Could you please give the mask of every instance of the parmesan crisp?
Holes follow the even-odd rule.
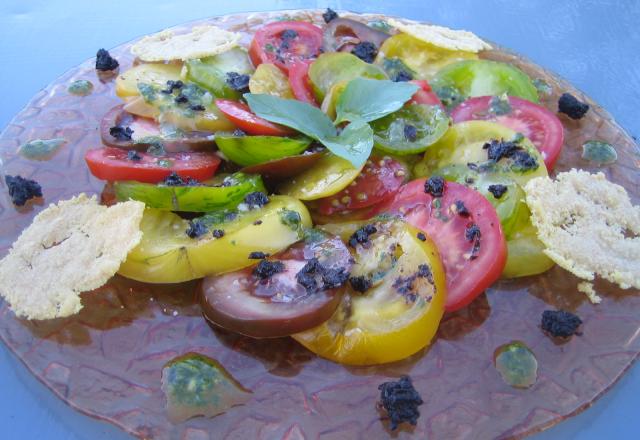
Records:
[[[455,30],[441,26],[413,23],[407,24],[391,18],[388,23],[402,32],[410,35],[420,40],[438,47],[450,50],[476,53],[485,50],[493,49],[490,45],[471,32],[463,30]]]
[[[603,173],[591,174],[585,171],[572,169],[557,176],[555,181],[547,177],[540,177],[530,180],[525,187],[527,203],[531,211],[532,224],[538,229],[538,238],[546,245],[545,253],[559,265],[580,278],[590,281],[594,279],[596,274],[626,289],[631,287],[640,288],[640,206],[633,206],[624,188],[607,180]],[[586,291],[585,287],[581,285],[581,291]]]
[[[131,47],[131,52],[141,60],[147,62],[153,62],[177,60],[185,60],[208,57],[225,52],[237,45],[241,37],[239,33],[230,32],[217,27],[210,26],[194,26],[190,33],[175,35],[173,31],[167,30],[145,37]]]
[[[145,206],[142,202],[130,201],[108,207],[99,205],[95,196],[89,198],[84,193],[71,199],[53,204],[38,214],[28,228],[24,230],[12,246],[7,256],[0,261],[0,294],[5,298],[16,315],[29,319],[49,319],[65,317],[78,313],[81,309],[80,293],[98,288],[106,283],[116,272],[129,253],[142,239],[140,224]]]

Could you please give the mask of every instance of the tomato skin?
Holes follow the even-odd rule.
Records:
[[[293,130],[270,122],[254,114],[247,105],[232,100],[216,99],[215,103],[219,110],[231,121],[239,128],[245,132],[252,135],[277,136],[286,136],[296,134]]]
[[[319,106],[312,91],[308,73],[312,60],[304,60],[292,64],[289,69],[289,82],[294,95],[297,100],[308,103],[314,106],[319,107]]]
[[[109,181],[132,180],[145,183],[157,183],[163,180],[173,172],[177,173],[182,178],[190,178],[202,181],[209,179],[214,175],[221,161],[216,155],[210,152],[187,152],[167,153],[159,158],[148,153],[140,152],[136,153],[142,158],[136,161],[127,158],[128,151],[118,148],[106,147],[87,151],[85,158],[88,168],[94,176],[100,179]],[[162,166],[159,162],[164,160],[170,162],[170,166]]]
[[[445,306],[446,312],[452,312],[467,305],[500,277],[502,271],[506,264],[507,246],[497,213],[489,201],[476,191],[454,182],[446,182],[443,197],[436,199],[423,191],[426,179],[416,179],[403,186],[392,200],[380,206],[376,213],[401,213],[408,223],[425,232],[436,244],[446,271],[447,295]],[[476,259],[465,258],[464,254],[469,252],[471,245],[465,236],[465,229],[473,222],[480,228],[481,235],[479,252]],[[449,208],[458,200],[462,201],[471,214],[468,218],[450,212]],[[436,211],[435,200],[440,200],[441,210]],[[443,211],[448,216],[448,221],[441,221]]]
[[[512,111],[503,115],[498,115],[488,112],[492,96],[483,96],[468,99],[455,108],[451,114],[454,123],[472,120],[484,120],[498,123],[521,133],[533,143],[543,156],[546,167],[551,170],[558,158],[562,149],[564,141],[564,130],[561,122],[554,113],[541,106],[524,99],[512,96],[507,97]]]
[[[384,200],[396,192],[405,181],[408,171],[404,165],[398,161],[388,157],[372,156],[356,179],[347,187],[333,196],[319,200],[318,211],[321,215],[331,215],[337,212],[351,211],[372,206]]]
[[[323,42],[323,34],[322,29],[310,23],[298,21],[282,21],[266,24],[255,33],[249,49],[249,55],[255,67],[263,63],[271,63],[277,65],[283,72],[287,73],[291,65],[298,61],[312,59],[319,55]],[[286,30],[296,31],[297,34],[295,38],[289,41],[288,48],[282,48],[283,39],[281,35]],[[271,46],[273,50],[267,50],[267,45]]]
[[[444,107],[437,95],[426,80],[412,80],[408,82],[418,85],[421,88],[415,93],[409,103],[418,104],[437,105],[444,109]]]

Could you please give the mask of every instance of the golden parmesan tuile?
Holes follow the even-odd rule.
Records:
[[[527,203],[531,211],[532,224],[538,229],[538,236],[546,248],[544,252],[559,265],[580,278],[591,281],[596,274],[626,289],[631,287],[640,288],[640,206],[633,206],[624,188],[607,180],[603,173],[591,174],[586,171],[573,169],[557,175],[555,181],[547,177],[541,177],[530,180],[525,187]],[[581,291],[587,293],[585,286],[581,286]]]
[[[101,287],[114,275],[131,250],[139,243],[142,237],[140,226],[145,204],[131,200],[109,207],[99,205],[95,196],[89,198],[83,193],[71,199],[52,204],[36,216],[30,226],[22,232],[8,253],[0,262],[0,292],[17,316],[29,319],[49,319],[65,317],[78,313],[81,309],[80,293]]]
[[[388,23],[402,32],[410,35],[420,40],[438,47],[450,50],[476,53],[485,50],[492,49],[492,46],[487,43],[471,32],[463,30],[455,30],[442,26],[413,23],[406,23],[390,18]]]
[[[131,47],[131,53],[143,61],[152,62],[179,60],[185,60],[208,57],[225,52],[236,46],[241,37],[240,33],[230,32],[215,26],[206,25],[204,26],[194,26],[190,33],[176,35],[172,30],[165,30],[155,34],[144,37]]]

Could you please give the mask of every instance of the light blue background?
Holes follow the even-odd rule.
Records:
[[[528,56],[534,61],[560,74],[609,110],[623,127],[633,135],[640,133],[640,0],[495,0],[491,1],[455,0],[333,1],[163,0],[115,0],[98,2],[83,0],[1,0],[0,8],[0,127],[4,127],[35,93],[66,70],[94,55],[99,47],[109,48],[139,36],[192,19],[243,11],[317,7],[392,14],[470,30]],[[67,407],[27,372],[8,350],[0,343],[0,439],[124,439],[128,437],[112,426],[83,416]],[[618,384],[589,410],[536,437],[540,439],[562,438],[567,439],[640,438],[640,366],[635,366]]]

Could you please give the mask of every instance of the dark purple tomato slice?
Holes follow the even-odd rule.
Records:
[[[131,139],[120,137],[114,137],[111,133],[111,127],[119,127],[124,130],[128,128],[138,137],[161,138],[164,150],[171,153],[180,152],[212,150],[216,147],[211,132],[199,131],[194,131],[186,133],[179,137],[164,138],[158,123],[154,120],[133,115],[123,110],[123,105],[114,106],[103,118],[100,127],[101,140],[106,146],[143,151],[151,145],[150,143],[140,142],[135,142]],[[140,135],[144,132],[144,136]]]
[[[202,283],[200,301],[205,318],[214,324],[234,332],[256,338],[283,337],[315,327],[329,319],[339,304],[347,277],[352,265],[352,257],[340,238],[312,230],[307,239],[274,256],[261,260],[259,264],[253,267],[215,277],[206,277]]]
[[[315,164],[322,156],[322,152],[316,152],[310,153],[308,152],[300,155],[291,156],[243,168],[241,171],[247,174],[259,174],[264,178],[276,181],[294,176],[303,172]]]
[[[541,153],[548,171],[552,169],[561,151],[564,141],[564,132],[562,123],[554,113],[539,105],[524,99],[512,96],[507,97],[509,105],[504,114],[490,110],[494,96],[482,96],[468,99],[455,108],[451,115],[454,123],[472,120],[484,120],[498,123],[521,133],[531,141]]]

